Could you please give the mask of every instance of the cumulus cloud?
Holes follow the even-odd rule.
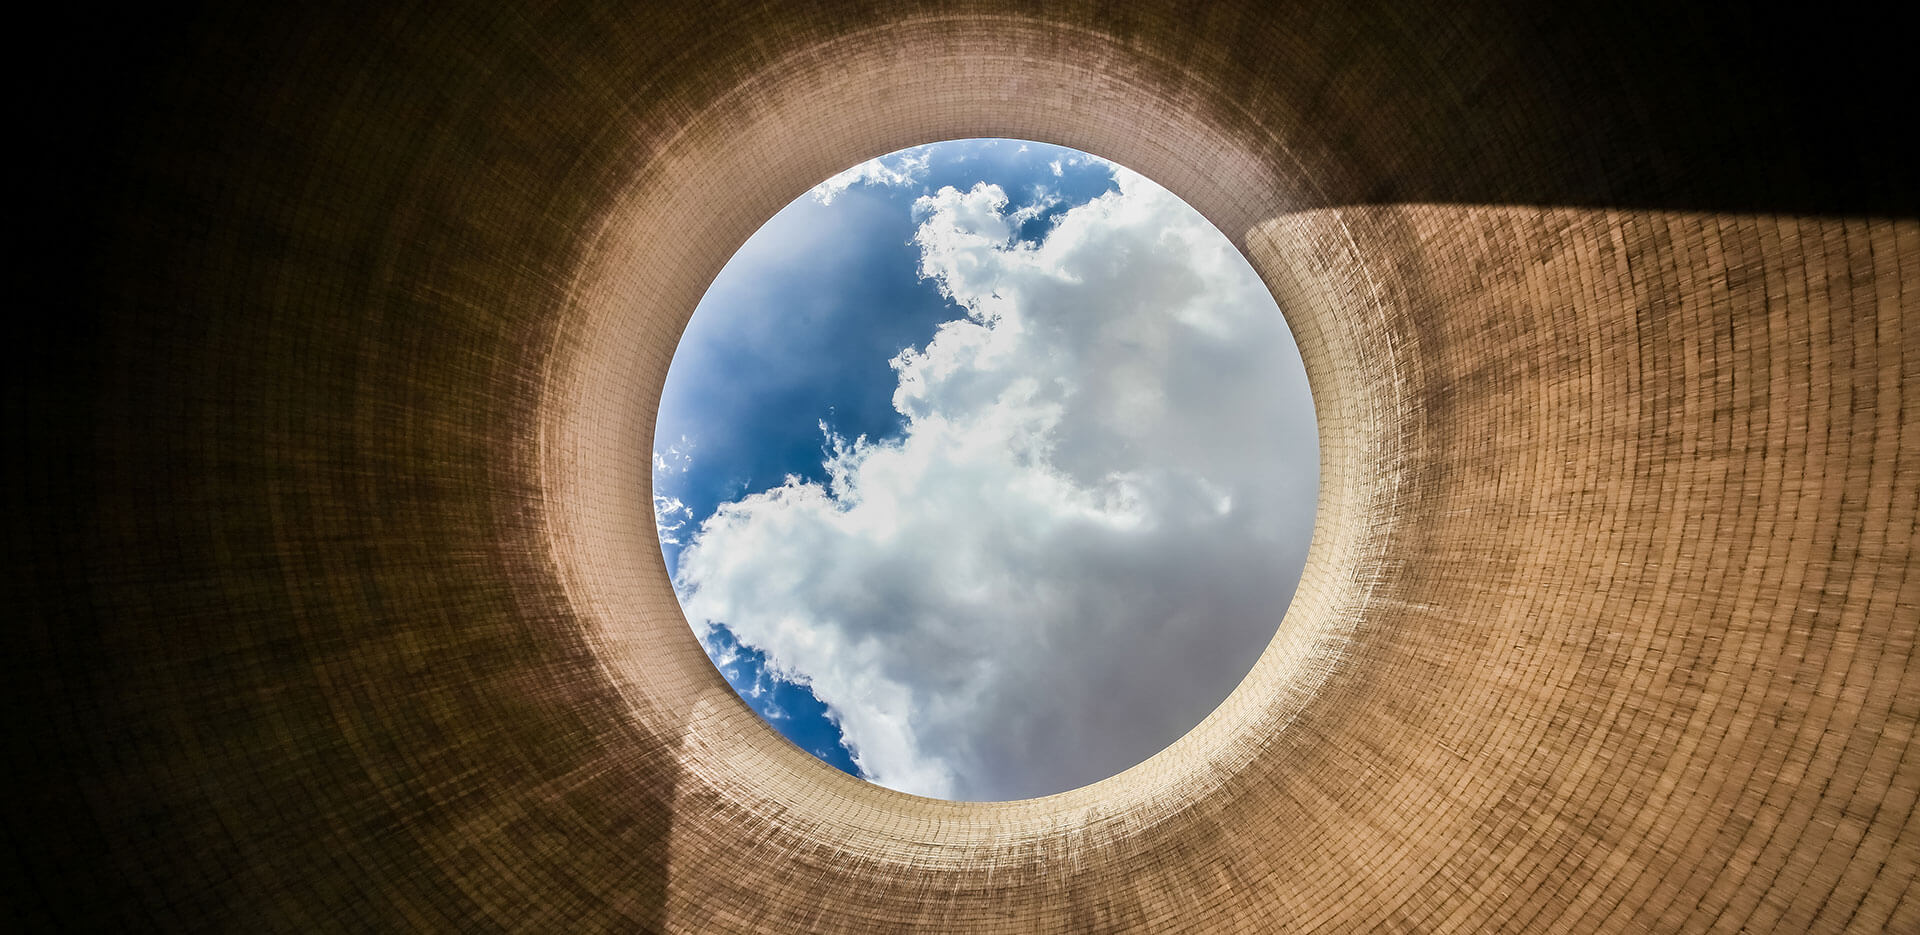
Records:
[[[930,171],[931,150],[923,147],[869,160],[835,175],[811,189],[808,194],[821,205],[830,205],[838,196],[856,185],[903,186],[918,185]]]
[[[917,794],[986,801],[1049,794],[1101,779],[1150,756],[1201,720],[1249,670],[1291,598],[1311,532],[1319,455],[1299,354],[1270,296],[1227,240],[1181,201],[1140,176],[1116,167],[1117,190],[1064,212],[1041,242],[1018,240],[1020,214],[999,186],[948,187],[915,202],[922,273],[967,313],[892,361],[905,429],[898,437],[844,439],[827,430],[826,483],[796,479],[720,506],[682,553],[676,579],[696,627],[724,623],[741,642],[764,651],[775,674],[809,685],[837,721],[861,771],[878,783]]]

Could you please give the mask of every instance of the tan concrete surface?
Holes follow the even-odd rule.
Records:
[[[55,142],[62,294],[32,326],[8,411],[21,430],[10,487],[18,642],[9,746],[30,791],[7,815],[9,902],[28,928],[764,932],[1920,931],[1919,747],[1920,221],[1890,126],[1913,118],[1889,80],[1895,31],[1611,5],[1257,3],[716,3],[240,6],[75,33],[74,126]],[[662,566],[646,496],[654,407],[680,329],[719,266],[778,207],[840,168],[910,144],[975,135],[1045,139],[1111,157],[1172,188],[1230,235],[1274,291],[1301,345],[1319,412],[1323,465],[1319,521],[1306,575],[1270,649],[1225,704],[1173,748],[1113,779],[1047,799],[987,804],[922,800],[849,779],[787,744],[730,692],[686,628]]]

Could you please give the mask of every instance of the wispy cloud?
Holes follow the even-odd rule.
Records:
[[[1031,192],[1031,198],[1027,204],[1009,214],[1009,220],[1014,231],[1019,231],[1021,226],[1061,205],[1064,199],[1056,192],[1043,186],[1035,185]]]
[[[656,473],[686,473],[692,464],[692,452],[696,444],[683,434],[678,441],[663,451],[656,449],[652,454],[653,467]]]
[[[821,205],[830,205],[838,196],[856,185],[903,186],[918,185],[930,171],[931,148],[922,147],[867,161],[835,175],[811,189],[808,194]]]
[[[692,510],[678,498],[656,494],[653,499],[658,539],[665,544],[678,545],[683,543],[681,537],[692,517]]]

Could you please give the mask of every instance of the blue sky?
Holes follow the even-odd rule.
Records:
[[[670,469],[655,468],[656,493],[677,498],[702,520],[721,502],[780,483],[789,474],[823,481],[821,421],[847,437],[896,435],[903,422],[890,403],[897,377],[888,362],[901,350],[930,340],[938,324],[966,314],[920,274],[914,201],[947,185],[965,189],[984,179],[1000,183],[1018,208],[1033,205],[1037,186],[1059,201],[1027,221],[1020,233],[1037,239],[1059,214],[1115,187],[1109,166],[1074,150],[1029,141],[971,140],[919,147],[878,160],[892,166],[924,154],[929,165],[906,185],[854,183],[829,195],[820,189],[796,199],[755,233],[716,277],[681,337],[661,401],[654,445]],[[663,545],[669,568],[677,567],[678,545]]]
[[[903,420],[890,404],[897,377],[888,362],[902,350],[928,341],[939,323],[965,315],[933,282],[920,277],[913,205],[917,197],[949,185],[968,188],[983,179],[998,182],[1025,207],[1045,204],[1020,230],[1027,239],[1039,238],[1057,215],[1115,187],[1110,168],[1077,151],[1028,141],[974,140],[920,147],[882,158],[885,165],[928,162],[909,184],[851,183],[841,190],[818,189],[794,201],[756,232],[714,280],[682,336],[663,395],[656,427],[655,493],[685,506],[670,520],[687,524],[682,534],[661,536],[667,567],[675,570],[684,541],[723,502],[781,483],[789,475],[824,481],[822,421],[843,437],[897,435]],[[860,775],[826,709],[806,687],[768,673],[765,654],[741,644],[722,623],[704,644],[729,681],[753,709],[802,749],[851,774]]]
[[[661,402],[653,459],[662,548],[690,621],[722,672],[753,708],[797,745],[841,769],[908,792],[963,799],[1016,798],[1064,790],[1118,771],[1170,742],[1227,695],[1271,636],[1303,561],[1317,485],[1317,444],[1297,353],[1269,295],[1219,233],[1150,181],[1074,151],[1032,142],[981,139],[914,148],[854,167],[793,202],[750,239],[716,279],[683,335]]]

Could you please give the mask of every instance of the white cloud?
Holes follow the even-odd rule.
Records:
[[[692,463],[692,453],[695,443],[683,434],[677,443],[670,446],[663,452],[657,449],[652,454],[652,463],[655,473],[687,473]]]
[[[1026,205],[1010,213],[1007,218],[1013,230],[1017,231],[1027,222],[1044,214],[1059,205],[1064,200],[1059,194],[1043,186],[1034,186],[1031,192],[1031,198]]]
[[[1042,243],[1013,241],[1018,221],[1000,187],[945,188],[916,202],[923,273],[968,312],[892,362],[899,378],[893,401],[908,425],[899,439],[829,437],[828,483],[788,482],[720,507],[682,554],[679,578],[689,619],[725,623],[742,643],[764,650],[775,673],[808,684],[838,720],[860,769],[882,785],[932,796],[995,800],[1050,793],[1095,781],[1146,758],[1195,724],[1233,688],[1271,636],[1305,559],[1317,485],[1317,444],[1299,356],[1271,298],[1231,244],[1185,204],[1138,175],[1116,168],[1119,189],[1064,213]]]
[[[930,166],[931,148],[921,147],[882,157],[872,159],[832,176],[809,191],[809,195],[822,205],[829,205],[841,194],[856,185],[875,185],[895,187],[916,185],[927,176]]]
[[[680,534],[684,531],[687,524],[692,518],[692,511],[679,498],[656,494],[653,498],[657,535],[661,542],[667,544],[681,544]],[[660,456],[656,454],[656,461]]]
[[[1049,166],[1053,175],[1059,177],[1063,175],[1063,166],[1061,160],[1055,159],[1050,162]]]

